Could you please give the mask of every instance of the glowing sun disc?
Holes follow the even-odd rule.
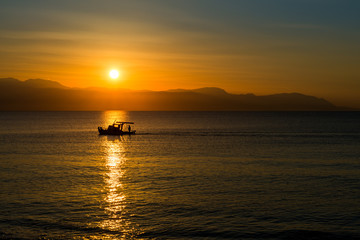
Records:
[[[119,76],[119,71],[115,69],[114,69],[110,71],[109,74],[110,78],[115,79],[117,79]]]

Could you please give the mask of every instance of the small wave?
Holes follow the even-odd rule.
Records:
[[[41,233],[49,232],[59,231],[60,234],[65,232],[73,232],[77,235],[81,235],[96,234],[100,235],[104,234],[117,236],[125,234],[118,230],[113,230],[105,229],[98,227],[82,226],[70,223],[58,222],[53,222],[34,219],[24,218],[20,219],[13,220],[11,219],[1,220],[0,223],[5,223],[12,226],[18,226],[31,228]],[[16,236],[2,232],[0,232],[0,239],[29,239],[28,237]],[[50,238],[53,239],[53,237]]]
[[[329,232],[312,230],[294,230],[276,231],[270,232],[262,231],[250,232],[246,231],[216,230],[201,230],[194,228],[180,229],[182,228],[169,228],[171,229],[166,229],[154,231],[149,231],[140,235],[139,237],[152,238],[159,238],[163,239],[170,238],[187,238],[191,239],[198,238],[221,239],[260,239],[299,240],[306,240],[310,239],[315,240],[328,240],[345,239],[352,240],[359,239],[360,235],[358,234]]]
[[[309,133],[287,132],[252,132],[230,131],[189,131],[166,131],[162,132],[142,132],[135,134],[142,136],[212,136],[227,137],[231,136],[248,137],[274,137],[309,138],[347,138],[356,139],[360,138],[360,134],[352,133]]]

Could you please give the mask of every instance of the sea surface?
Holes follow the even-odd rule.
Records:
[[[0,239],[360,239],[360,112],[135,112],[108,111],[104,112],[0,112]],[[119,121],[134,121],[137,134],[132,136],[98,136],[97,127],[110,125],[115,119]]]

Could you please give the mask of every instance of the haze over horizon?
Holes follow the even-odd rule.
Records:
[[[29,79],[25,81],[21,81],[13,78],[0,78],[0,88],[3,92],[0,96],[0,111],[99,111],[114,110],[137,111],[348,111],[350,110],[355,111],[359,109],[343,106],[339,106],[324,99],[299,93],[283,93],[259,96],[252,94],[237,94],[229,93],[220,88],[213,87],[209,87],[193,89],[172,89],[165,91],[141,90],[133,90],[117,88],[69,88],[55,81],[51,81],[42,79]]]
[[[268,1],[264,0],[246,1],[226,0],[171,1],[159,0],[118,1],[112,0],[47,1],[43,0],[23,1],[2,0],[0,6],[0,78],[13,77],[21,80],[42,78],[56,81],[66,86],[83,88],[94,87],[122,88],[135,90],[146,89],[158,91],[172,89],[193,89],[205,87],[219,87],[231,93],[253,93],[259,95],[296,92],[327,99],[337,105],[360,108],[360,72],[358,68],[360,52],[359,43],[360,1],[320,0],[316,1],[300,0],[291,1],[280,0]],[[110,79],[108,75],[111,69],[117,69],[120,73],[118,79]]]

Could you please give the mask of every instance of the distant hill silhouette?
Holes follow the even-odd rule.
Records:
[[[220,88],[214,87],[204,87],[206,88],[191,89],[193,90],[183,89],[172,89],[167,91],[170,92],[192,92],[204,94],[209,95],[220,95],[229,94],[226,91]]]
[[[22,83],[30,87],[45,88],[61,88],[63,89],[68,88],[59,83],[55,81],[46,80],[40,79],[29,79]]]
[[[282,111],[291,110],[289,111],[316,110],[322,111],[347,110],[333,105],[333,104],[323,99],[298,93],[285,93],[261,96],[257,96],[253,94],[231,94],[222,89],[214,87],[201,88],[189,90],[183,89],[176,89],[165,91],[136,91],[120,89],[114,90],[110,89],[92,88],[77,89],[65,87],[58,82],[40,79],[30,79],[26,81],[22,81],[12,78],[0,78],[0,111],[44,111],[109,110],[154,110],[163,111],[180,110],[189,111],[193,110],[210,111],[228,110],[235,111]]]
[[[24,87],[43,88],[60,88],[64,89],[69,88],[55,81],[40,79],[29,79],[25,81],[21,81],[13,78],[0,78],[0,86],[3,87]]]

